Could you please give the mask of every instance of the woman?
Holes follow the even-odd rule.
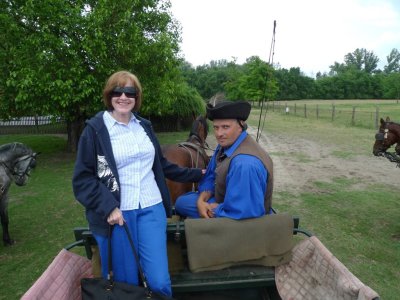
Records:
[[[73,178],[73,188],[76,199],[86,208],[86,216],[91,230],[99,246],[102,265],[102,274],[105,278],[108,272],[107,259],[107,236],[109,225],[115,225],[111,242],[114,277],[116,281],[138,284],[138,273],[137,266],[123,226],[124,221],[128,225],[150,287],[154,291],[167,296],[171,296],[171,285],[168,270],[166,239],[167,216],[171,215],[170,199],[164,176],[175,181],[184,182],[200,181],[202,174],[202,169],[181,168],[167,161],[163,156],[158,142],[149,121],[138,116],[142,100],[142,90],[138,77],[126,71],[121,71],[113,74],[108,80],[103,91],[103,101],[107,108],[88,121],[80,139]]]

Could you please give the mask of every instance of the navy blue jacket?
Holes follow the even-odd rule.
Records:
[[[109,134],[103,120],[103,116],[104,112],[99,112],[96,116],[86,122],[86,126],[80,138],[74,172],[72,181],[74,194],[76,198],[86,209],[86,217],[88,221],[90,229],[96,234],[107,235],[108,226],[107,219],[109,215],[115,208],[120,206],[120,186],[118,172],[113,153]],[[171,208],[170,195],[165,181],[165,177],[172,180],[180,182],[197,182],[202,178],[201,169],[182,168],[166,160],[162,154],[161,149],[150,122],[142,118],[135,114],[154,146],[155,150],[155,156],[153,166],[153,170],[156,182],[160,190],[167,217],[171,216]],[[102,167],[107,166],[109,171],[105,176],[99,176],[99,156],[102,162]]]

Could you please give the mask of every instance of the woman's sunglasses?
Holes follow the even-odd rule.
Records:
[[[111,97],[121,97],[123,93],[124,93],[126,97],[131,98],[136,98],[137,94],[136,88],[132,87],[115,87],[111,92]]]

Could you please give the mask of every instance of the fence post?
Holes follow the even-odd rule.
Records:
[[[304,117],[307,118],[307,107],[305,103],[304,106]]]
[[[335,115],[335,106],[336,105],[332,104],[332,121],[334,121]]]
[[[296,102],[294,105],[294,115],[296,115],[297,109]]]
[[[352,116],[351,125],[354,126],[355,124],[355,112],[356,108],[354,105],[352,111]]]
[[[319,106],[317,103],[316,108],[316,116],[318,120],[319,118]]]
[[[379,121],[379,108],[377,105],[375,115],[375,128],[376,130],[380,127],[378,127]]]

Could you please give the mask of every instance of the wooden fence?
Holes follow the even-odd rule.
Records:
[[[318,104],[301,104],[278,101],[270,101],[265,104],[267,110],[271,110],[279,113],[301,117],[328,120],[346,125],[354,126],[372,129],[378,129],[379,127],[381,117],[383,118],[391,114],[393,112],[384,111],[380,111],[378,105],[374,111],[368,111],[357,108],[357,106],[353,106],[352,109],[344,109],[340,106],[333,104],[328,109],[325,105],[323,108]]]
[[[9,134],[67,134],[67,124],[63,119],[50,116],[32,116],[34,117],[27,116],[29,117],[14,118],[11,120],[6,120],[0,121],[0,135]]]

